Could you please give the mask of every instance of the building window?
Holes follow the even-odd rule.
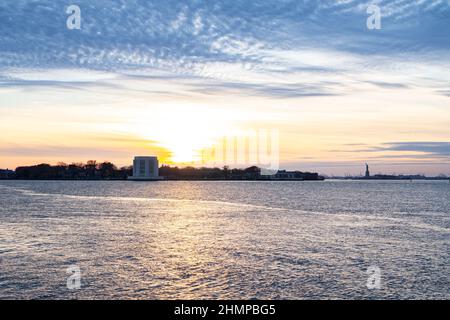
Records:
[[[140,160],[139,171],[139,175],[144,176],[145,176],[145,160]]]
[[[150,160],[148,163],[149,163],[149,172],[152,177],[154,174],[154,162]]]

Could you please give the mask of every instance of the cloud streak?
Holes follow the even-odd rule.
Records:
[[[371,147],[369,148],[356,150],[356,152],[402,152],[402,155],[383,155],[383,157],[408,157],[415,158],[413,157],[424,158],[426,157],[431,158],[436,157],[441,158],[446,157],[450,157],[450,142],[439,142],[421,141],[416,142],[392,142],[384,143],[380,146]],[[404,154],[406,152],[421,153],[416,155]]]

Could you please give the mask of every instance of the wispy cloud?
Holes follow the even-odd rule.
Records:
[[[383,67],[389,61],[391,70],[396,61],[403,61],[405,52],[411,52],[410,59],[415,55],[424,60],[435,52],[448,52],[450,45],[449,35],[442,32],[449,27],[450,5],[447,1],[376,1],[382,10],[385,21],[380,32],[370,32],[364,27],[367,16],[365,10],[372,1],[315,1],[297,0],[277,1],[273,0],[255,1],[133,1],[78,1],[82,14],[82,30],[68,30],[64,24],[67,17],[64,4],[48,0],[33,2],[21,0],[0,3],[0,67],[5,75],[7,67],[32,68],[84,68],[110,71],[115,72],[137,68],[160,69],[178,74],[187,74],[221,78],[224,71],[211,69],[211,62],[232,65],[246,64],[246,68],[258,73],[269,75],[278,70],[288,74],[301,70],[313,75],[340,70],[361,73],[364,68],[374,71]],[[362,56],[369,54],[373,57]]]
[[[368,151],[377,152],[382,151],[386,151],[419,152],[428,154],[432,155],[450,157],[450,142],[392,142],[390,143],[386,143],[379,147],[374,147],[367,150]]]

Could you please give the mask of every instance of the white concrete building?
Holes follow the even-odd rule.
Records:
[[[157,157],[153,156],[135,156],[133,163],[133,176],[129,177],[129,180],[145,180],[149,181],[154,180],[160,180],[163,178],[159,176],[159,166]]]

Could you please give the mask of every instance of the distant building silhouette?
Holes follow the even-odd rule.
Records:
[[[366,163],[366,166],[365,177],[368,178],[370,177],[369,165]]]
[[[7,179],[12,178],[14,177],[14,173],[16,172],[13,171],[8,169],[4,170],[0,169],[0,179]]]
[[[135,156],[133,163],[133,176],[129,177],[129,180],[159,180],[163,179],[159,176],[159,168],[158,161],[157,157],[153,156]]]
[[[318,175],[318,173],[303,172],[299,171],[294,171],[278,170],[278,171],[275,175],[269,176],[268,175],[268,179],[273,180],[324,180],[324,178]]]

